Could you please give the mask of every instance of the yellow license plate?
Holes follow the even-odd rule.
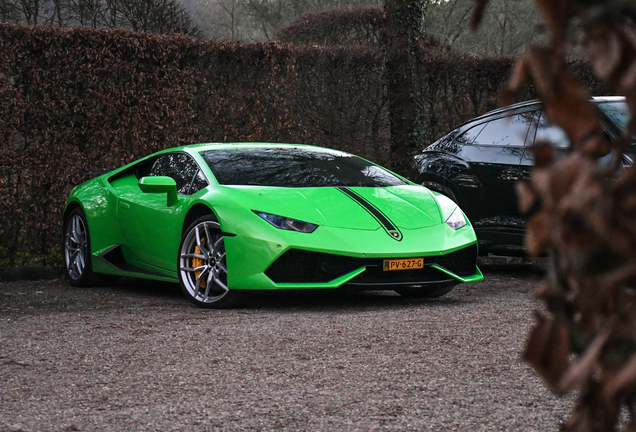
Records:
[[[399,259],[383,260],[383,270],[386,271],[411,270],[414,269],[422,269],[424,265],[424,258],[413,258],[409,259]]]

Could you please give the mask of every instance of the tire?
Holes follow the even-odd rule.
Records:
[[[457,200],[453,192],[447,187],[438,183],[429,181],[425,181],[420,184],[433,191],[438,192],[443,194],[452,200],[457,204]]]
[[[242,297],[242,291],[230,290],[227,285],[227,271],[224,238],[219,225],[213,215],[206,215],[195,220],[186,230],[180,243],[178,259],[178,272],[181,288],[186,297],[198,306],[208,308],[228,308],[236,306]],[[212,245],[211,249],[207,245]]]
[[[98,278],[92,269],[90,235],[86,217],[81,208],[75,208],[68,216],[65,220],[63,226],[63,252],[65,265],[66,275],[69,281],[73,286],[84,287],[96,285]]]
[[[435,298],[443,296],[450,292],[454,288],[456,284],[448,285],[444,284],[444,285],[430,287],[420,288],[404,288],[395,290],[400,296],[408,298]]]

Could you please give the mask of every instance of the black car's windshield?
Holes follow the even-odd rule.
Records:
[[[612,123],[618,127],[621,132],[625,133],[627,129],[628,123],[631,117],[630,110],[625,101],[607,101],[605,102],[601,102],[597,105],[599,108],[607,117]]]
[[[387,171],[358,157],[334,150],[307,148],[303,147],[293,148],[244,148],[209,150],[200,153],[221,185],[254,185],[284,187],[321,187],[346,186],[379,187],[405,185],[404,181]]]
[[[626,102],[622,101],[607,101],[603,102],[599,102],[597,105],[599,108],[612,123],[619,129],[622,134],[626,133],[631,116],[631,113]],[[636,153],[636,136],[632,136],[631,142],[625,152],[632,159]]]

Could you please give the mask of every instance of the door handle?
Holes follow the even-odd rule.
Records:
[[[130,209],[130,205],[128,203],[121,201],[119,203],[119,207],[126,210]]]

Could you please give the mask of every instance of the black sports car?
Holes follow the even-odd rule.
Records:
[[[536,141],[548,141],[553,143],[558,152],[565,154],[570,151],[568,138],[562,129],[550,124],[543,113],[540,101],[534,100],[494,110],[464,124],[441,138],[415,157],[416,174],[411,177],[415,182],[446,195],[458,203],[472,222],[479,241],[480,253],[485,254],[490,252],[511,255],[524,254],[523,241],[526,220],[519,210],[514,184],[519,180],[529,178],[533,160],[531,148]],[[630,118],[630,113],[623,97],[596,97],[592,99],[602,116],[602,127],[613,143],[624,131]],[[634,152],[633,147],[624,156],[626,164],[631,164]],[[611,160],[611,154],[602,158],[601,163]]]

